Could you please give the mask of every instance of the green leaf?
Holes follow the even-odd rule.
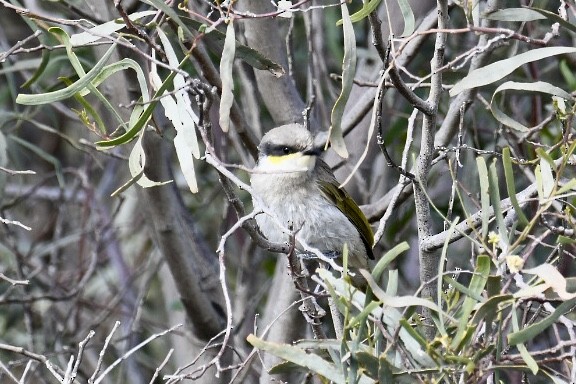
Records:
[[[509,147],[505,147],[503,150],[502,155],[504,172],[508,194],[509,198],[519,220],[522,224],[527,225],[528,221],[518,202],[516,194],[515,181]]]
[[[576,191],[576,178],[573,178],[566,183],[558,190],[558,194],[563,194],[570,190],[575,191]]]
[[[538,372],[539,368],[537,363],[534,359],[530,354],[523,343],[517,343],[516,346],[526,364],[535,376]],[[512,322],[513,329],[516,333],[519,328],[518,317],[516,309],[512,310]]]
[[[540,167],[541,187],[542,198],[546,199],[550,197],[554,188],[555,184],[555,180],[553,175],[551,163],[554,164],[553,160],[549,156],[546,152],[540,148],[536,151],[540,157],[540,161],[539,163]]]
[[[353,25],[349,15],[346,3],[342,3],[341,8],[343,24],[344,54],[342,69],[342,89],[340,94],[333,107],[331,115],[331,125],[329,130],[330,140],[332,147],[338,155],[344,158],[348,158],[348,153],[344,139],[341,125],[345,107],[350,95],[352,89],[356,68],[356,42]]]
[[[180,28],[185,37],[192,40],[196,37],[188,27],[186,23],[191,24],[193,28],[201,33],[205,33],[203,39],[209,48],[214,47],[223,48],[225,38],[225,34],[215,29],[211,29],[208,33],[205,25],[186,17],[181,17],[169,6],[161,0],[141,0],[144,2],[152,5],[163,12],[173,20]],[[282,76],[285,72],[282,66],[265,57],[260,53],[254,49],[242,44],[236,41],[236,57],[242,60],[256,69],[267,70],[277,77]],[[214,52],[219,56],[221,52]],[[183,20],[186,20],[185,24]]]
[[[93,27],[84,32],[72,35],[70,39],[72,46],[80,46],[92,43],[111,35],[116,32],[125,27],[122,17]],[[156,11],[144,11],[132,13],[127,17],[132,21],[134,21],[144,17],[153,15],[157,13]]]
[[[26,81],[22,86],[22,88],[28,88],[38,80],[42,75],[50,62],[51,52],[48,50],[43,50],[42,53],[41,63],[35,66],[35,71],[31,78]]]
[[[366,280],[375,296],[386,306],[397,308],[405,308],[415,306],[419,306],[428,308],[442,315],[443,313],[442,309],[437,304],[430,300],[414,296],[392,296],[383,291],[368,272],[364,270],[360,270],[360,272]]]
[[[561,235],[559,235],[556,241],[558,244],[571,245],[576,244],[576,239],[568,237]]]
[[[485,161],[483,157],[477,157],[476,160],[477,164],[480,187],[481,206],[482,214],[482,223],[481,238],[485,239],[488,233],[488,228],[490,220],[489,213],[490,208],[489,187],[489,183],[487,166]]]
[[[128,162],[129,168],[132,178],[111,194],[111,197],[116,196],[127,189],[136,182],[140,187],[147,188],[167,184],[172,182],[172,180],[161,182],[157,182],[150,179],[144,174],[146,159],[145,151],[142,145],[142,141],[145,131],[142,130],[139,137],[131,151]]]
[[[547,317],[540,321],[508,335],[507,338],[511,345],[516,345],[534,339],[542,333],[562,316],[572,309],[576,304],[576,298],[574,298],[563,302],[563,303],[558,306],[554,312]]]
[[[491,165],[489,171],[489,182],[490,187],[489,192],[496,222],[498,228],[498,232],[500,237],[500,243],[505,245],[507,247],[509,244],[509,238],[506,226],[504,222],[503,212],[502,212],[500,195],[499,188],[499,180],[497,171],[496,166],[495,160]],[[502,247],[503,251],[507,251],[507,248]]]
[[[255,49],[245,45],[236,40],[236,48],[235,57],[256,69],[268,71],[278,78],[286,74],[284,68],[279,64],[271,60]],[[212,29],[202,37],[205,42],[206,47],[217,56],[221,55],[224,45],[226,34],[216,29]],[[195,29],[203,33],[202,31],[206,26],[194,20],[183,17],[186,23],[191,25]],[[189,36],[189,38],[193,38],[195,36]]]
[[[379,383],[394,383],[395,381],[392,370],[392,366],[387,360],[385,355],[381,354],[378,360],[379,364],[378,371],[378,377]]]
[[[494,319],[500,310],[500,305],[508,301],[512,302],[514,296],[510,295],[498,295],[496,296],[492,296],[478,307],[472,319],[472,324],[478,324],[483,319],[487,318]]]
[[[576,25],[573,24],[565,20],[557,14],[549,11],[547,10],[536,8],[529,8],[532,10],[544,16],[548,19],[554,23],[558,23],[563,27],[572,32],[576,32]]]
[[[234,80],[232,75],[233,69],[233,64],[235,53],[235,33],[232,18],[228,23],[225,42],[220,63],[220,75],[222,83],[222,91],[219,109],[219,123],[221,128],[224,132],[228,132],[230,123],[230,112],[234,99],[233,88],[234,90]]]
[[[312,353],[308,353],[302,349],[293,346],[288,344],[281,344],[265,341],[250,333],[247,338],[248,343],[261,350],[266,351],[278,357],[306,368],[316,373],[337,384],[345,384],[345,378],[336,367],[335,365],[328,362],[317,355]]]
[[[574,100],[574,98],[567,92],[546,82],[539,81],[531,83],[527,83],[508,81],[501,85],[495,90],[491,100],[490,107],[495,118],[503,124],[521,132],[527,132],[528,128],[511,118],[500,110],[499,109],[494,102],[496,96],[499,92],[511,90],[515,90],[525,92],[538,92],[545,93],[563,98],[567,100]]]
[[[16,99],[16,102],[23,105],[37,105],[53,103],[67,99],[80,92],[90,86],[91,81],[97,77],[106,65],[106,63],[114,51],[116,44],[113,44],[106,52],[103,56],[88,73],[66,88],[55,91],[39,94],[19,94]]]
[[[444,276],[443,279],[446,283],[450,284],[453,288],[467,296],[468,296],[472,298],[479,302],[483,300],[482,296],[477,294],[477,293],[472,291],[467,287],[456,280],[450,276]]]
[[[54,168],[55,173],[60,187],[63,188],[65,187],[64,175],[62,171],[62,165],[59,159],[41,148],[28,141],[22,139],[16,136],[11,135],[7,136],[13,141],[34,153],[41,158],[52,165]]]
[[[0,130],[0,166],[5,167],[7,166],[8,160],[7,147],[8,149],[6,138],[4,134]]]
[[[567,61],[565,60],[561,60],[559,68],[561,73],[564,79],[564,80],[567,84],[569,89],[574,90],[576,90],[576,77],[573,72],[568,65]]]
[[[486,14],[485,18],[490,20],[507,21],[525,22],[546,19],[546,17],[540,13],[532,9],[526,8],[505,8],[507,9],[502,9]]]
[[[399,7],[401,11],[404,23],[404,29],[401,35],[403,37],[410,35],[414,32],[415,28],[415,18],[409,3],[407,0],[397,0]]]
[[[438,265],[438,276],[444,276],[449,244],[456,225],[459,221],[459,217],[455,217],[452,221],[450,225],[449,229],[446,233],[446,237],[443,246],[441,254],[440,261]],[[438,330],[441,336],[447,335],[445,326],[444,317],[439,315],[438,320]],[[437,302],[442,307],[442,297],[443,289],[442,284],[437,284]]]
[[[464,90],[479,87],[493,83],[505,77],[519,67],[527,63],[543,59],[548,57],[565,54],[576,53],[576,48],[568,47],[546,47],[528,51],[507,59],[501,60],[473,71],[456,84],[449,92],[450,96],[455,96]]]
[[[177,72],[173,71],[167,77],[159,89],[155,92],[154,96],[150,102],[134,124],[130,124],[130,129],[120,136],[112,139],[96,142],[96,145],[103,147],[112,147],[129,142],[129,141],[133,140],[140,131],[148,122],[158,102],[158,100],[164,93],[173,80]],[[179,70],[187,61],[189,57],[187,54],[178,66]]]
[[[349,20],[353,23],[363,20],[365,18],[376,9],[379,4],[380,4],[381,0],[370,0],[364,3],[363,8],[358,11],[349,17]],[[337,21],[336,25],[343,25],[344,21],[344,14],[343,18]]]
[[[91,104],[91,103],[82,96],[80,92],[74,95],[74,99],[81,104],[85,111],[93,118],[98,130],[101,135],[106,135],[106,126],[104,122],[98,113]],[[69,79],[65,78],[60,78],[66,85],[70,85],[73,83]]]
[[[370,377],[374,378],[378,376],[379,366],[379,361],[377,357],[370,353],[362,351],[354,353],[353,354],[362,370],[366,370]]]
[[[398,244],[393,248],[384,254],[378,261],[378,262],[372,271],[372,276],[377,282],[380,278],[383,272],[388,265],[401,254],[406,251],[410,248],[408,243],[404,241],[404,242]]]
[[[470,316],[475,306],[478,301],[473,297],[480,297],[485,287],[490,269],[490,257],[482,255],[477,258],[477,265],[469,285],[468,288],[471,291],[472,295],[466,296],[462,305],[460,316],[461,321],[458,322],[458,326],[456,334],[453,339],[450,347],[455,350],[460,350],[462,346],[461,344],[465,338],[468,332]]]

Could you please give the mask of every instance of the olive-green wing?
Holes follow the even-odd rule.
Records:
[[[338,188],[338,184],[330,169],[322,160],[318,159],[319,163],[317,169],[324,174],[319,179],[324,181],[319,182],[318,185],[325,196],[335,204],[338,208],[358,230],[361,237],[366,247],[367,254],[370,259],[374,259],[372,248],[374,241],[374,235],[367,219],[357,204],[344,189]]]

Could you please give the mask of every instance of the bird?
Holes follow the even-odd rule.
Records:
[[[250,176],[254,209],[266,211],[256,216],[256,221],[261,232],[270,242],[286,242],[289,236],[280,224],[297,232],[296,252],[306,253],[298,239],[329,257],[341,258],[345,243],[348,249],[348,263],[350,270],[357,276],[352,279],[354,285],[365,285],[361,276],[353,271],[369,268],[368,259],[374,259],[373,249],[374,235],[367,219],[350,195],[339,184],[331,169],[320,157],[324,149],[326,141],[322,135],[315,136],[300,123],[292,123],[271,129],[262,138],[258,148],[258,161]]]

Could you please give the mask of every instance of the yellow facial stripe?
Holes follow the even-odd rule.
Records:
[[[293,154],[270,156],[266,156],[264,160],[260,162],[259,167],[260,171],[275,172],[303,172],[311,170],[315,165],[316,156],[305,155],[301,153],[293,153]]]
[[[279,165],[289,161],[293,161],[298,157],[299,157],[303,156],[299,153],[291,153],[293,154],[289,154],[280,156],[268,156],[268,160],[271,164],[275,165]]]

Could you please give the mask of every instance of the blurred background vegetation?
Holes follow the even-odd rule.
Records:
[[[281,17],[285,4],[254,1],[64,0],[0,0],[0,382],[5,383],[340,382],[576,382],[575,287],[574,109],[575,25],[573,1],[351,1],[300,1]],[[300,303],[283,254],[264,252],[237,224],[242,213],[234,197],[250,212],[250,195],[203,157],[207,148],[221,165],[246,183],[260,136],[272,127],[303,119],[303,111],[314,133],[340,124],[350,158],[344,159],[329,150],[325,157],[341,181],[353,174],[346,186],[361,206],[379,236],[374,252],[381,258],[366,296],[331,273],[320,272],[320,280],[344,318],[343,329],[335,330],[329,315],[320,321],[332,339],[308,340],[310,330],[298,308]],[[331,111],[347,81],[354,82],[341,120]],[[229,110],[220,108],[222,91],[233,87],[234,102]],[[383,145],[395,163],[418,178],[406,178],[382,156]],[[350,75],[342,67],[351,51],[358,60]],[[340,22],[355,32],[347,43]],[[222,114],[231,121],[229,131],[221,129]],[[418,208],[418,201],[425,201],[429,214]],[[434,142],[422,141],[427,128]],[[171,99],[177,112],[161,100]],[[414,107],[432,107],[425,114]],[[341,133],[332,131],[333,144]],[[185,149],[177,153],[178,139]],[[326,300],[318,301],[328,311]]]

